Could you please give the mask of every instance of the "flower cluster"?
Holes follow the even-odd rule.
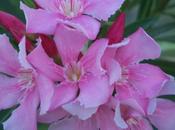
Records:
[[[50,124],[48,130],[153,130],[152,125],[161,130],[175,130],[175,103],[169,100],[161,98],[163,95],[175,95],[175,81],[171,76],[165,73],[158,67],[147,63],[146,60],[159,58],[161,51],[159,45],[141,28],[127,38],[123,38],[125,17],[124,13],[121,13],[118,18],[109,29],[106,38],[97,38],[100,28],[101,21],[105,21],[120,8],[125,0],[35,0],[38,9],[30,8],[22,3],[20,5],[26,16],[26,27],[19,21],[15,18],[7,14],[0,12],[0,15],[5,19],[9,19],[14,22],[4,25],[12,34],[19,43],[19,51],[13,48],[6,34],[0,35],[0,110],[10,108],[14,109],[11,116],[3,123],[4,130],[37,130],[37,122]],[[17,26],[13,25],[15,20]]]

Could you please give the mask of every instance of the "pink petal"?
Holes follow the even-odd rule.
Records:
[[[112,85],[113,83],[118,81],[121,77],[121,68],[118,62],[112,59],[108,59],[108,61],[106,61],[105,66],[106,71],[107,69],[107,73],[109,77],[109,84]]]
[[[0,99],[1,99],[0,102],[0,110],[9,108],[13,106],[14,105],[18,104],[18,99],[20,96],[20,92],[17,85],[18,81],[16,78],[12,78],[5,75],[0,74]]]
[[[40,113],[41,115],[46,113],[49,109],[51,105],[51,100],[53,96],[54,92],[54,85],[53,81],[52,81],[46,77],[40,74],[37,79],[37,85],[39,90],[40,98]]]
[[[70,21],[65,21],[65,25],[66,24],[73,27],[82,32],[83,32],[86,37],[92,40],[94,40],[96,37],[100,29],[100,23],[96,20],[89,16],[83,15],[75,18],[74,18]]]
[[[74,116],[78,116],[80,118],[78,119],[85,120],[89,118],[95,113],[96,113],[97,109],[98,108],[85,108],[82,106],[77,102],[76,103],[72,103],[66,104],[63,106],[64,109],[72,115]]]
[[[147,114],[150,115],[151,115],[155,112],[157,105],[157,100],[158,99],[154,98],[150,100],[148,106]]]
[[[152,124],[153,122],[153,126],[154,124],[157,129],[158,127],[158,130],[174,130],[175,126],[175,103],[171,101],[163,99],[158,99],[157,104],[157,108],[156,112],[152,115],[149,116],[149,118],[151,122]]]
[[[114,44],[110,45],[108,45],[108,47],[106,49],[102,58],[102,64],[105,64],[103,63],[108,61],[108,59],[115,58],[115,56],[117,49],[118,49],[123,46],[125,46],[129,43],[129,39],[127,38],[126,38],[119,43]]]
[[[163,86],[169,78],[161,69],[155,66],[147,64],[140,64],[138,65],[134,65],[129,67],[129,77],[128,82],[133,85],[129,87],[133,87],[138,93],[139,94],[149,98],[153,98],[157,96],[158,96],[159,93]]]
[[[65,118],[71,115],[62,108],[60,107],[52,111],[50,111],[43,115],[39,115],[38,120],[39,122],[44,123],[51,123]]]
[[[159,45],[147,34],[146,33],[142,28],[140,28],[133,34],[129,37],[130,42],[129,43],[129,44],[120,48],[116,53],[116,60],[118,60],[120,64],[125,65],[137,63],[143,60],[148,59],[154,59],[159,57],[161,51]]]
[[[95,75],[96,75],[102,72],[103,70],[103,69],[101,65],[101,59],[107,46],[108,42],[108,40],[104,39],[100,39],[102,40],[98,40],[92,44],[88,50],[88,51],[85,55],[80,61],[80,62],[84,68],[86,72],[90,72],[94,74]]]
[[[18,70],[20,67],[20,65],[18,61],[18,56],[17,52],[12,46],[7,36],[5,35],[0,35],[0,42],[1,40],[0,47],[0,72],[8,74],[12,76],[15,76],[17,74]]]
[[[101,106],[98,111],[95,115],[95,119],[97,120],[97,126],[98,124],[97,128],[99,128],[101,130],[121,130],[119,129],[118,129],[114,121],[114,111],[110,108],[106,106]]]
[[[51,110],[53,110],[58,107],[65,104],[70,102],[74,100],[77,96],[78,92],[78,88],[76,84],[67,82],[62,82],[61,84],[57,85],[54,92],[54,97],[53,95],[52,101]]]
[[[161,96],[164,95],[175,95],[175,81],[173,80],[171,80],[166,83],[165,84],[162,89],[159,95]]]
[[[57,9],[55,2],[56,4],[56,0],[34,0],[38,5],[44,9],[49,11],[53,11],[57,12],[58,11],[58,7]]]
[[[35,92],[28,95],[28,96],[14,112],[13,110],[12,116],[2,125],[4,125],[4,129],[7,130],[37,130],[37,112],[36,114],[38,105],[39,101],[38,103],[38,98]]]
[[[152,126],[151,125],[148,121],[149,120],[147,120],[143,118],[143,119],[140,120],[138,125],[137,128],[137,129],[142,130],[153,130]],[[134,126],[134,128],[135,128],[135,127]]]
[[[59,25],[57,29],[55,34],[55,38],[54,38],[60,55],[62,59],[63,64],[70,63],[73,61],[77,61],[79,55],[81,51],[81,50],[87,42],[88,41],[86,37],[80,32],[74,29],[67,27],[63,25]]]
[[[88,6],[85,8],[85,12],[83,13],[90,15],[91,15],[96,18],[100,20],[104,20],[107,21],[109,17],[115,13],[121,6],[123,4],[124,0],[102,0],[104,1],[98,0],[88,0]]]
[[[49,58],[45,52],[40,42],[37,44],[39,44],[28,56],[27,58],[30,63],[38,70],[44,74],[51,79],[55,81],[58,81],[63,80],[63,69],[61,67],[54,63],[53,59]]]
[[[87,77],[83,77],[85,78],[83,79],[79,82],[80,92],[80,94],[77,100],[80,102],[80,105],[84,105],[85,108],[94,107],[98,107],[100,105],[105,103],[108,99],[110,95],[110,89],[107,77],[103,76],[104,77],[96,77],[92,75],[88,75]]]
[[[31,68],[29,69],[33,69],[33,68],[29,63],[27,60],[26,44],[26,39],[27,38],[23,37],[19,45],[19,53],[18,58],[20,63],[23,68],[27,69]]]
[[[123,129],[129,128],[128,127],[128,126],[124,119],[123,119],[120,107],[120,103],[117,103],[117,105],[115,111],[115,115],[114,120],[117,126]]]
[[[42,9],[33,9],[28,7],[24,4],[21,1],[20,8],[24,11],[27,22],[26,25],[28,34],[29,33],[36,33],[53,34],[55,32],[56,26],[58,22],[59,18],[59,15],[57,13],[53,13]]]
[[[52,124],[49,128],[48,130],[97,130],[97,128],[95,124],[95,120],[91,120],[91,119],[84,121],[82,121],[75,117],[71,118],[68,118],[57,122]]]
[[[129,106],[134,109],[141,113],[143,115],[145,115],[147,113],[149,104],[150,98],[145,98],[145,96],[140,94],[137,89],[135,89],[131,86],[128,84],[124,84],[126,85],[117,85],[116,87],[116,91],[117,93],[116,98],[122,102],[122,104]]]

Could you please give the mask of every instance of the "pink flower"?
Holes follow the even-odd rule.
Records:
[[[115,114],[114,120],[118,128],[117,130],[153,130],[152,126],[151,125],[144,114],[138,110],[136,106],[133,105],[135,104],[130,105],[130,103],[128,104],[125,102],[121,102],[117,101],[116,105]]]
[[[159,129],[157,130],[174,130],[175,126],[175,103],[172,101],[171,101],[164,99],[157,99],[157,106],[156,110],[153,114],[148,116],[153,125],[157,128]]]
[[[19,130],[23,129],[28,130],[37,130],[37,124],[36,126],[37,119],[36,117],[37,113],[37,109],[40,102],[40,112],[41,114],[45,113],[48,109],[50,105],[50,101],[52,96],[53,96],[53,84],[51,80],[42,74],[32,67],[32,65],[28,62],[26,52],[26,43],[25,38],[22,39],[20,44],[19,45],[19,49],[20,49],[19,53],[12,47],[6,35],[1,35],[0,38],[1,43],[0,46],[0,83],[1,81],[0,90],[0,110],[12,107],[13,106],[20,105],[13,112],[11,117],[4,123],[4,129],[7,130]],[[36,58],[40,57],[38,55]]]
[[[158,96],[165,82],[169,80],[169,77],[158,67],[145,63],[140,63],[141,61],[149,59],[154,59],[159,57],[160,55],[160,48],[156,42],[147,34],[146,34],[144,30],[140,28],[140,29],[126,39],[122,42],[118,44],[114,44],[109,46],[104,55],[103,60],[104,67],[108,70],[109,76],[110,74],[111,83],[116,82],[114,83],[115,91],[116,95],[121,99],[119,100],[128,99],[134,99],[141,105],[146,109],[145,105],[147,104],[148,105],[149,100]],[[107,59],[109,59],[113,62],[104,62],[106,61],[110,61]],[[117,71],[121,73],[121,75],[118,75]]]
[[[107,21],[110,16],[115,13],[115,11],[119,9],[124,1],[125,0],[102,0],[104,1],[98,0],[35,0],[36,2],[41,8],[37,9],[32,9],[21,3],[21,7],[24,11],[26,16],[27,22],[27,32],[32,33],[54,34],[57,24],[58,24],[62,23],[77,29],[83,32],[87,37],[91,39],[95,39],[97,34],[98,34],[100,26],[100,24],[98,20],[103,20]]]
[[[156,107],[153,107],[152,113],[148,115],[149,120],[151,121],[154,126],[160,130],[174,130],[175,126],[175,102],[165,99],[157,98],[155,100],[154,106]],[[159,94],[159,97],[170,95],[175,95],[175,82],[173,78],[172,78],[165,84]]]
[[[115,114],[113,109],[107,104],[100,106],[95,114],[93,114],[93,116],[87,119],[83,120],[79,119],[77,116],[73,116],[68,113],[60,108],[45,115],[41,117],[40,121],[46,123],[52,123],[49,128],[49,130],[71,130],[100,130],[118,130],[118,129],[114,121],[114,116]]]
[[[52,100],[53,102],[51,108],[52,110],[66,103],[73,101],[78,102],[86,108],[93,107],[97,107],[107,101],[110,94],[109,89],[108,79],[103,68],[101,66],[101,59],[107,46],[108,40],[104,39],[98,40],[94,43],[92,45],[84,55],[80,58],[81,50],[87,41],[87,38],[81,33],[73,29],[67,27],[63,25],[58,27],[56,34],[54,38],[60,55],[61,57],[62,65],[54,65],[48,62],[48,57],[45,53],[41,45],[37,46],[37,48],[29,55],[28,59],[32,64],[36,68],[42,72],[49,77],[53,79],[54,82],[59,82],[55,88],[54,96]],[[54,75],[59,73],[62,77],[58,78]],[[51,74],[52,70],[56,74]],[[39,60],[36,56],[40,55]]]

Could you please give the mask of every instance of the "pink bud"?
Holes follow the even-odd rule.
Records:
[[[2,11],[0,11],[0,25],[5,28],[5,29],[11,33],[17,43],[19,43],[22,38],[25,34],[25,24],[22,23],[19,19],[12,15]],[[27,50],[29,51],[33,48],[31,43],[28,39],[27,41]]]
[[[109,38],[109,44],[117,43],[122,41],[124,36],[125,21],[125,13],[122,12],[117,18],[109,29],[107,34],[107,38]]]
[[[39,34],[41,35],[39,35],[42,41],[42,45],[47,54],[51,57],[54,57],[58,55],[58,50],[57,52],[56,46],[53,40],[47,36],[45,35]]]

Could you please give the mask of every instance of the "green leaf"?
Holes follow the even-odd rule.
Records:
[[[159,17],[156,16],[152,17],[142,20],[137,21],[127,26],[125,32],[125,36],[127,36],[131,34],[136,31],[139,27],[143,27],[146,31],[147,30],[153,26],[157,20],[158,18]]]
[[[32,8],[35,8],[36,6],[33,0],[22,0],[25,4]]]
[[[168,23],[161,25],[160,25],[151,29],[152,30],[148,30],[150,31],[150,35],[156,38],[157,37],[160,35],[162,36],[164,34],[172,30],[175,30],[175,22],[170,22],[172,23]]]
[[[48,125],[46,124],[38,124],[38,130],[48,130]]]

